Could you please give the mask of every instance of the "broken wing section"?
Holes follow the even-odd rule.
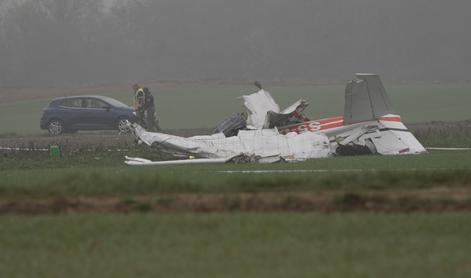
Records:
[[[386,92],[378,74],[364,74],[358,73],[355,80],[349,81],[346,86],[345,95],[344,120],[345,125],[366,121],[374,120],[378,119],[382,116],[389,114],[393,114],[393,110]]]
[[[275,102],[273,98],[269,92],[262,89],[257,92],[249,95],[242,96],[244,106],[246,110],[248,115],[247,120],[247,127],[256,129],[260,129],[264,128],[266,120],[266,116],[269,111],[279,113],[280,109],[279,105]]]
[[[302,113],[309,104],[306,100],[300,99],[290,106],[281,111],[279,105],[274,100],[270,93],[262,89],[255,93],[248,95],[242,96],[244,106],[248,116],[247,119],[247,127],[253,129],[267,129],[291,124],[300,123],[308,120]]]
[[[303,161],[309,159],[327,157],[331,155],[331,151],[328,137],[323,134],[306,133],[302,134],[290,133],[283,135],[278,133],[277,129],[263,129],[261,130],[254,130],[240,131],[238,137],[242,146],[243,152],[245,154],[259,156],[263,158],[268,157],[279,157],[286,161]]]
[[[309,133],[298,134],[293,132],[285,135],[288,139],[289,153],[283,157],[287,161],[303,161],[308,159],[317,158],[323,158],[331,156],[332,152],[330,144],[329,139],[325,134],[321,133],[315,133],[307,132]]]
[[[200,164],[219,164],[228,162],[228,159],[222,158],[214,158],[192,159],[175,160],[161,161],[153,161],[145,159],[134,157],[130,157],[126,156],[125,159],[126,159],[125,164],[132,166],[139,166],[162,165],[167,165]]]
[[[238,141],[233,139],[238,137],[233,137],[227,138],[229,140],[224,140],[226,137],[221,133],[210,135],[195,136],[187,138],[163,133],[153,132],[148,132],[140,126],[136,124],[133,124],[134,133],[137,138],[149,146],[154,146],[167,153],[173,153],[178,154],[175,156],[188,155],[194,155],[199,157],[212,158],[228,158],[239,154],[240,145]]]
[[[328,137],[324,134],[306,133],[302,134],[290,133],[286,135],[279,134],[277,129],[243,130],[239,131],[238,136],[226,137],[222,134],[196,136],[185,138],[177,136],[154,132],[148,132],[138,125],[134,123],[133,127],[135,135],[143,142],[149,145],[159,145],[168,152],[185,153],[205,158],[232,158],[236,156],[243,155],[249,157],[257,157],[256,161],[268,160],[272,162],[277,161],[281,159],[289,161],[300,161],[313,158],[327,157],[331,155],[331,151]]]

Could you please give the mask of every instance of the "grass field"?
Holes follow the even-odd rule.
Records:
[[[40,159],[26,160],[4,159],[0,162],[2,177],[0,181],[0,194],[4,197],[68,197],[91,196],[123,196],[156,193],[181,192],[244,192],[321,190],[342,188],[351,189],[359,189],[373,186],[386,188],[391,186],[404,187],[451,186],[455,185],[466,186],[471,185],[471,152],[437,152],[425,155],[391,157],[377,156],[336,157],[291,164],[286,163],[265,165],[255,164],[190,165],[182,166],[152,166],[134,167],[124,165],[121,154],[77,159],[56,160]],[[258,171],[262,173],[245,173],[242,171]]]
[[[49,160],[47,152],[0,151],[0,277],[325,277],[469,277],[471,273],[471,217],[471,151],[436,151],[416,156],[373,156],[335,157],[290,164],[240,164],[132,167],[124,165],[123,155],[162,159],[161,154],[133,145],[132,138],[106,133],[82,133],[60,137],[36,136],[45,133],[37,128],[41,111],[53,96],[95,94],[107,95],[129,103],[132,96],[127,86],[105,86],[72,90],[0,89],[0,147],[46,147],[52,143],[61,145],[63,158]],[[163,129],[211,128],[227,116],[240,111],[239,95],[255,91],[251,85],[204,83],[154,83],[149,86],[155,94]],[[471,83],[457,84],[385,84],[394,105],[405,122],[456,121],[470,119]],[[266,84],[267,88],[283,107],[302,97],[312,103],[306,115],[316,118],[342,115],[344,85]],[[409,125],[426,146],[471,147],[469,121]],[[189,135],[197,130],[176,131]]]
[[[312,160],[301,163],[289,164],[283,163],[266,165],[250,164],[196,165],[152,167],[133,167],[123,165],[122,158],[112,153],[106,153],[101,157],[85,157],[50,160],[38,158],[25,160],[5,159],[0,163],[1,178],[0,183],[0,214],[40,214],[78,212],[232,212],[241,211],[294,211],[333,212],[345,211],[400,212],[424,211],[433,212],[456,211],[471,211],[471,152],[434,152],[428,155],[414,156],[386,157],[382,156],[340,157]]]
[[[249,213],[245,214],[183,214],[173,215],[137,214],[123,215],[105,214],[22,217],[0,216],[0,272],[3,277],[212,277],[426,277],[469,277],[471,273],[471,253],[470,249],[471,219],[468,214],[459,213],[435,215],[421,214],[403,215],[387,214],[334,214],[328,215],[287,213],[265,214]]]
[[[161,118],[161,126],[166,129],[212,128],[225,118],[241,110],[241,102],[238,97],[255,91],[254,87],[249,84],[185,83],[154,83],[148,85],[155,95],[158,114]],[[456,84],[414,84],[410,85],[396,84],[385,84],[397,113],[401,115],[405,123],[420,122],[426,122],[435,120],[452,121],[470,119],[469,106],[471,99],[471,83],[458,83]],[[96,94],[111,96],[124,102],[130,104],[132,97],[130,90],[127,86],[103,86],[101,87],[70,89],[20,89],[4,88],[0,89],[0,134],[36,134],[41,132],[38,126],[42,110],[53,97],[67,95]],[[344,103],[344,84],[332,85],[310,85],[294,84],[288,85],[266,84],[266,89],[270,91],[281,107],[285,107],[291,104],[299,98],[304,98],[310,102],[310,107],[306,110],[306,115],[314,119],[342,115]]]
[[[255,164],[198,165],[155,167],[131,167],[123,165],[122,154],[104,152],[54,160],[47,159],[45,154],[19,159],[14,156],[0,158],[0,272],[2,277],[164,277],[318,277],[468,277],[471,273],[471,252],[469,248],[471,229],[471,157],[470,152],[432,152],[426,155],[389,157],[379,156],[337,157],[292,164],[259,165]],[[243,173],[247,170],[269,171],[258,173]],[[313,207],[309,207],[308,200],[314,200]],[[327,200],[330,193],[338,194]],[[299,172],[276,172],[281,170]]]

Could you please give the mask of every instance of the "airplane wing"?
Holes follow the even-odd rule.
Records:
[[[125,162],[127,165],[134,166],[139,166],[162,165],[172,165],[195,164],[220,164],[228,162],[231,158],[227,159],[228,158],[211,158],[189,159],[176,160],[158,161],[153,161],[145,159],[125,156],[126,160]]]
[[[394,114],[388,97],[379,76],[376,74],[356,73],[356,79],[348,82],[346,87],[345,94],[344,123],[346,125],[366,121],[379,119],[382,116],[389,114]]]
[[[204,158],[203,160],[197,159],[193,159],[186,162],[191,163],[222,163],[228,159],[232,159],[240,155],[257,158],[249,160],[262,163],[279,161],[281,159],[288,161],[300,161],[312,158],[326,157],[330,155],[331,151],[328,137],[323,134],[307,133],[303,134],[289,134],[285,135],[281,134],[275,129],[244,130],[240,130],[237,136],[227,137],[220,133],[211,135],[207,135],[195,136],[186,138],[157,132],[148,132],[137,124],[132,124],[131,129],[139,140],[150,146],[157,145],[170,152],[184,153]],[[145,159],[136,158],[128,160],[131,165],[140,164],[156,165]],[[158,164],[181,164],[185,161],[176,161],[157,163]]]
[[[174,153],[180,156],[187,155],[194,155],[209,158],[229,157],[235,155],[230,150],[226,152],[223,150],[220,151],[221,146],[217,145],[220,140],[226,137],[220,133],[211,135],[195,136],[187,138],[158,132],[149,132],[137,124],[133,124],[131,129],[139,140],[147,145],[152,146],[156,145],[156,147],[162,151],[169,153]],[[226,142],[226,145],[230,145],[232,142]]]

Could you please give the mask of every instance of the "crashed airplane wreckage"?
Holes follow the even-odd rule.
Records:
[[[125,157],[127,165],[159,165],[205,163],[248,162],[270,163],[280,161],[292,162],[338,155],[374,154],[389,155],[419,154],[427,151],[401,121],[400,116],[393,113],[389,99],[378,75],[374,74],[357,74],[355,79],[346,83],[344,116],[311,121],[302,114],[308,103],[304,100],[299,100],[282,111],[269,93],[256,83],[260,91],[242,97],[246,111],[223,121],[216,129],[214,134],[186,138],[162,133],[148,132],[135,123],[131,127],[137,139],[150,146],[156,146],[161,150],[182,157],[199,157],[195,159],[189,159],[166,161],[152,161],[140,158]]]

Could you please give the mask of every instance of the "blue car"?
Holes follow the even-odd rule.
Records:
[[[134,122],[135,117],[133,108],[119,101],[109,97],[90,95],[88,96],[76,96],[55,98],[50,102],[49,106],[45,109],[40,121],[40,125],[41,129],[47,129],[51,135],[58,135],[64,133],[72,133],[81,130],[117,130],[122,133],[128,132],[128,128],[127,121]]]

